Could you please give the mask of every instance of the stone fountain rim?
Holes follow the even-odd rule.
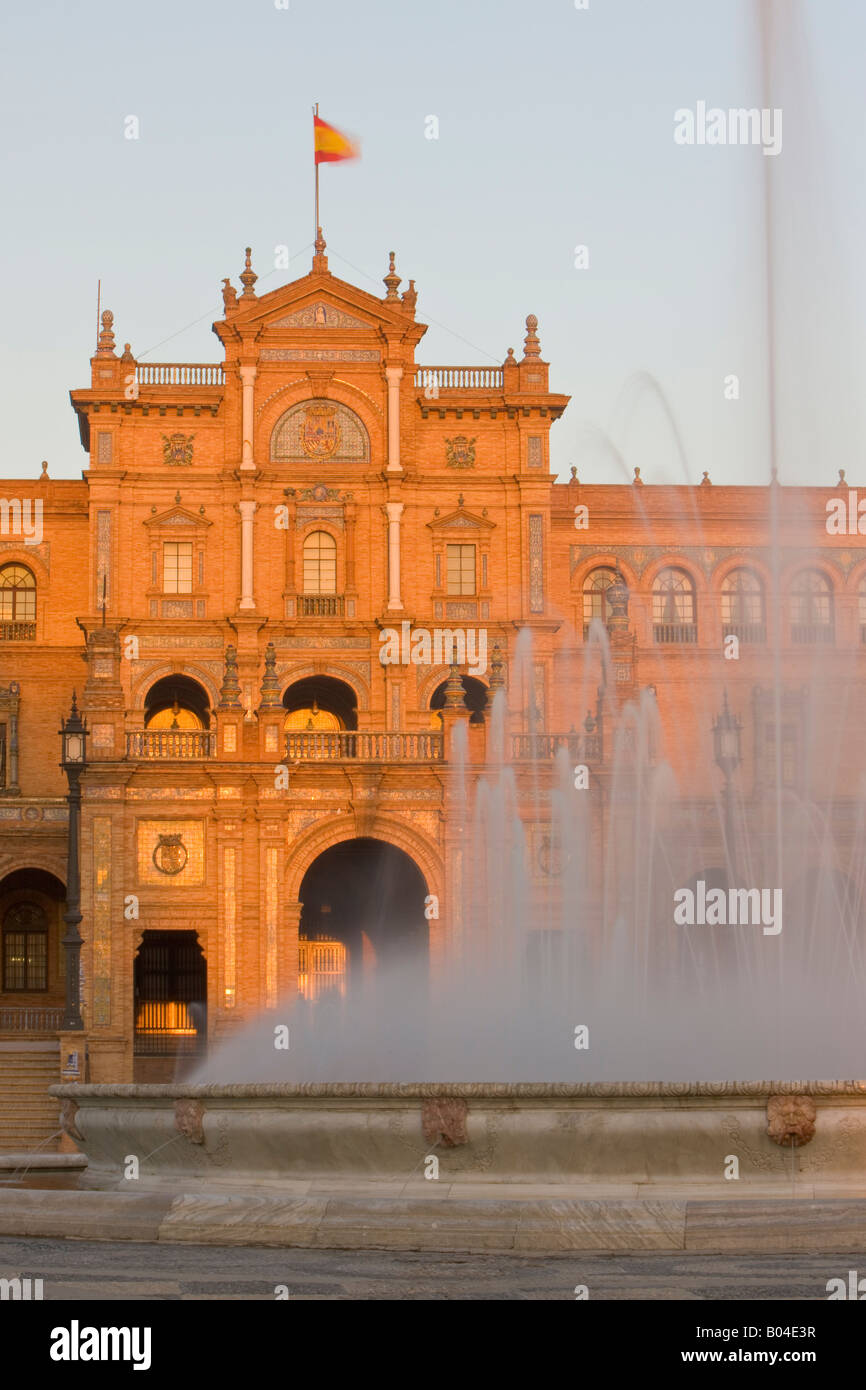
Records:
[[[74,1100],[159,1100],[336,1099],[427,1099],[441,1097],[470,1099],[550,1099],[615,1098],[638,1099],[663,1098],[762,1098],[779,1095],[800,1095],[822,1097],[866,1096],[866,1080],[808,1081],[761,1081],[678,1082],[488,1083],[481,1082],[393,1083],[284,1083],[278,1082],[215,1084],[67,1083],[50,1086],[49,1093],[56,1098]]]

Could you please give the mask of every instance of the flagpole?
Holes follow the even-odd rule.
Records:
[[[314,158],[315,180],[315,216],[314,241],[318,239],[319,217],[319,165],[318,161],[315,157],[315,124],[314,127]],[[314,116],[318,116],[318,101],[314,107]]]

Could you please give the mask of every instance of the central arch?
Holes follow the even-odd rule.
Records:
[[[347,988],[361,982],[373,972],[398,967],[427,975],[430,934],[424,908],[428,890],[422,871],[406,852],[383,840],[361,837],[342,841],[323,850],[306,869],[299,893],[302,906],[299,931],[301,992],[310,1000],[329,992],[345,993]]]

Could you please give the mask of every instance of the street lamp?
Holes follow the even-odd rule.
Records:
[[[63,1028],[69,1031],[84,1029],[80,1008],[80,955],[82,943],[79,927],[82,917],[80,905],[79,833],[81,800],[80,778],[86,766],[87,721],[81,718],[73,691],[70,718],[61,721],[62,760],[60,764],[67,777],[69,814],[67,863],[67,908],[64,914],[66,933],[63,938],[65,961],[65,1006]]]
[[[725,826],[724,831],[727,855],[730,871],[735,881],[737,876],[735,848],[732,777],[741,763],[741,720],[730,713],[726,690],[723,699],[723,710],[715,719],[713,725],[714,759],[725,779],[724,797],[725,801]]]

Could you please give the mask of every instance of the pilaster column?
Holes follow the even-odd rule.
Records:
[[[400,383],[403,373],[402,366],[387,366],[385,372],[388,388],[388,462],[386,472],[401,472],[400,451]]]
[[[242,385],[242,457],[240,466],[242,470],[255,470],[253,457],[254,401],[254,387],[257,371],[255,364],[248,364],[239,366],[239,372]]]
[[[347,593],[354,594],[355,590],[355,536],[356,516],[357,508],[353,505],[347,504],[344,509],[346,544],[345,557],[345,588]]]
[[[254,516],[257,505],[254,500],[244,500],[237,503],[241,518],[241,596],[239,608],[249,610],[254,609],[255,605],[253,593],[253,578],[254,568],[253,564]]]
[[[404,503],[390,502],[385,505],[389,525],[388,540],[389,566],[389,590],[388,609],[393,610],[402,610],[400,582],[400,518],[404,507]]]

